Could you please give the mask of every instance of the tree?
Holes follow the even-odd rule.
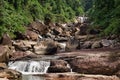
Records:
[[[120,16],[117,15],[120,15],[119,9],[120,11],[120,7],[119,4],[120,6],[120,1],[118,0],[103,0],[105,1],[101,0],[94,0],[94,4],[92,8],[89,13],[90,13],[91,20],[93,20],[95,28],[99,28],[102,32],[100,32],[104,35],[108,35],[117,34],[117,36],[120,32],[120,28],[119,26],[120,22],[119,19],[120,21]]]

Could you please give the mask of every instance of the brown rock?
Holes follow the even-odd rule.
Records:
[[[63,31],[61,27],[57,27],[53,29],[54,34],[57,35],[62,34]]]
[[[82,44],[84,45],[81,45],[81,48],[86,49],[90,49],[92,45],[92,42],[90,41],[86,41]]]
[[[104,38],[101,42],[104,47],[109,47],[111,44],[109,40],[105,39]]]
[[[56,73],[65,72],[70,72],[70,67],[68,67],[68,63],[66,61],[62,60],[54,60],[52,61],[51,61],[49,69],[48,67],[48,72],[51,73],[55,73],[58,72]]]
[[[55,42],[51,40],[44,40],[46,41],[41,41],[41,42],[33,46],[34,49],[33,52],[39,55],[43,55],[43,54],[47,55],[51,55],[57,53],[57,47],[58,49],[56,42]]]
[[[32,23],[29,25],[30,30],[34,30],[36,32],[40,33],[42,35],[47,33],[48,31],[48,27],[41,22],[40,21],[36,21]]]
[[[12,45],[12,41],[9,35],[9,33],[8,35],[7,33],[3,35],[1,39],[1,44],[4,45]]]
[[[92,44],[91,48],[94,49],[98,48],[102,48],[102,45],[100,41],[96,41]]]
[[[120,72],[119,70],[116,74],[120,79]]]
[[[76,50],[79,44],[79,40],[75,39],[76,38],[71,38],[71,40],[70,38],[66,44],[66,51],[71,51]]]
[[[84,76],[80,78],[81,77],[77,78],[80,80],[119,80],[119,78],[115,76],[111,76],[99,75],[84,75]]]
[[[59,43],[57,44],[58,48],[58,52],[65,52],[66,44],[67,43]]]
[[[19,60],[23,59],[21,60],[25,59],[29,59],[37,56],[33,53],[29,51],[25,52],[20,51],[16,51],[16,53],[15,51],[10,59],[11,60]]]
[[[21,40],[16,40],[18,41],[14,41],[13,44],[13,45],[17,51],[26,51],[32,49],[32,45],[34,45],[38,43],[34,41]]]
[[[54,74],[48,74],[46,80],[120,80],[119,78],[115,76],[111,76],[99,75],[92,75],[80,74],[72,73],[74,74],[68,73],[56,73]]]
[[[7,63],[8,62],[11,55],[12,55],[12,51],[10,50],[8,46],[1,46],[0,44],[0,62],[1,62],[5,63],[3,62]]]
[[[63,31],[62,34],[59,35],[65,37],[70,37],[71,36],[71,32],[67,31]]]
[[[6,63],[0,63],[0,70],[4,69],[8,68],[7,67]]]
[[[0,80],[9,80],[11,79],[4,78],[0,78]]]
[[[27,30],[25,34],[28,40],[37,41],[38,39],[38,34],[32,31],[28,30]]]
[[[1,70],[0,73],[0,78],[15,79],[20,79],[22,75],[21,73],[10,69],[4,69],[6,70]]]
[[[118,57],[115,61],[114,59],[114,61],[109,58],[109,56],[102,55],[98,54],[100,55],[98,57],[96,53],[95,55],[91,55],[91,56],[88,55],[79,57],[69,61],[70,64],[73,71],[76,72],[90,74],[99,74],[112,75],[116,73],[116,72],[120,70],[120,62]]]
[[[85,23],[81,25],[80,28],[80,33],[78,34],[82,35],[86,35],[87,33],[88,28],[88,24]]]

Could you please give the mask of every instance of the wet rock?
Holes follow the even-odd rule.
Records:
[[[91,48],[94,49],[98,48],[102,48],[102,45],[100,41],[96,41],[92,44]]]
[[[12,45],[12,41],[9,35],[9,33],[8,35],[7,33],[3,35],[0,42],[2,45]]]
[[[52,60],[50,64],[50,67],[48,69],[48,73],[55,73],[66,72],[70,72],[70,67],[69,67],[67,62],[63,60]]]
[[[73,71],[76,72],[90,74],[102,74],[109,75],[113,75],[118,71],[120,70],[120,63],[119,58],[113,61],[112,59],[111,61],[109,57],[111,57],[107,55],[105,57],[105,54],[100,55],[102,54],[95,54],[90,56],[88,55],[83,56],[70,60],[69,62]],[[109,54],[111,55],[113,53]],[[100,56],[97,56],[98,55]]]
[[[21,73],[10,69],[6,69],[4,70],[0,70],[0,78],[15,79],[20,79],[22,75]]]

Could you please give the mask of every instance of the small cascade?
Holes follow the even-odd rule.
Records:
[[[9,62],[9,69],[17,70],[18,71],[22,73],[23,74],[42,74],[46,73],[49,66],[50,66],[50,62],[44,61],[16,61],[14,62]]]
[[[67,64],[67,67],[70,68],[70,72],[72,73],[73,72],[71,67],[70,64]]]

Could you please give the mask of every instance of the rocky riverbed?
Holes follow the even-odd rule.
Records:
[[[65,25],[57,23],[56,24],[52,23],[47,24],[46,26],[43,22],[35,21],[28,26],[26,32],[24,33],[16,32],[16,38],[12,40],[9,36],[8,34],[4,34],[0,41],[1,42],[0,47],[0,80],[13,80],[17,79],[28,80],[120,80],[120,45],[119,38],[117,38],[114,35],[106,38],[99,38],[95,35],[97,35],[99,31],[93,30],[89,30],[89,24],[87,23],[83,23],[65,24]],[[28,72],[28,74],[24,75],[25,72]],[[35,72],[35,74],[32,73]]]

